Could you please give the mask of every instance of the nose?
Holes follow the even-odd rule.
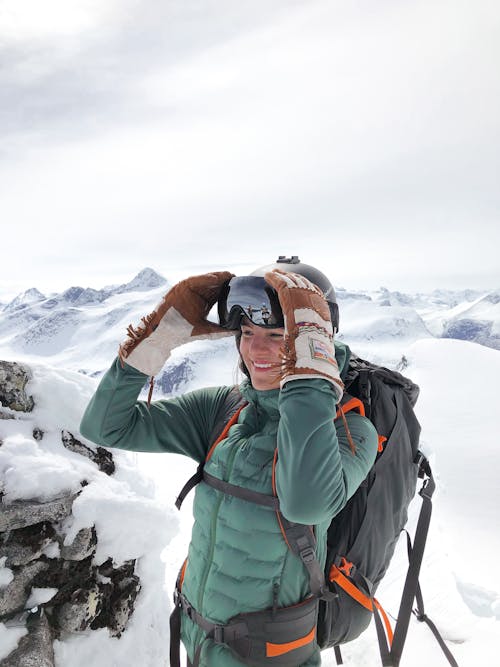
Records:
[[[263,336],[256,335],[252,337],[252,349],[254,352],[257,351],[265,350],[269,349],[268,340]]]

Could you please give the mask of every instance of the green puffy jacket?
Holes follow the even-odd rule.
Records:
[[[304,379],[287,383],[282,390],[256,391],[247,380],[239,388],[248,403],[226,438],[216,447],[206,467],[207,472],[225,481],[272,496],[272,462],[277,447],[276,487],[282,513],[289,521],[314,525],[318,542],[317,557],[323,567],[326,556],[326,531],[331,521],[364,479],[376,456],[378,434],[369,420],[351,411],[346,415],[349,429],[356,446],[356,454],[351,451],[342,419],[336,420],[335,394],[329,382],[321,379]],[[194,501],[194,523],[182,590],[193,606],[209,621],[223,624],[236,614],[270,608],[277,599],[278,607],[293,605],[309,595],[309,577],[300,559],[291,552],[284,541],[275,513],[267,508],[222,493],[203,483],[197,486]],[[154,402],[149,406],[137,399],[147,376],[117,360],[103,378],[84,415],[81,425],[82,436],[101,445],[139,452],[173,452],[187,455],[198,462],[205,461],[218,411],[232,387],[216,387],[197,390],[172,399]],[[226,646],[209,641],[204,642],[200,664],[209,667],[238,667],[242,664]],[[182,623],[182,638],[191,661],[203,634],[200,628],[184,615]],[[336,355],[341,371],[351,354],[346,346],[336,343]],[[317,650],[306,666],[320,665],[321,660]]]

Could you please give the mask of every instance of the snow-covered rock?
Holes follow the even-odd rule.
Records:
[[[152,486],[135,467],[133,456],[119,451],[111,451],[84,441],[78,433],[78,425],[85,406],[95,386],[92,380],[76,373],[57,370],[40,364],[28,367],[11,362],[0,362],[0,400],[10,419],[0,421],[0,639],[0,665],[10,667],[17,665],[75,665],[74,659],[59,658],[67,644],[84,632],[87,646],[100,646],[109,655],[113,654],[117,638],[122,637],[119,649],[128,654],[129,664],[159,664],[168,623],[168,603],[163,592],[163,568],[159,555],[176,532],[177,518],[155,499]],[[152,626],[152,614],[157,615],[155,622],[162,629],[153,640],[143,641]],[[120,659],[115,664],[128,664]],[[31,412],[23,411],[26,404]]]

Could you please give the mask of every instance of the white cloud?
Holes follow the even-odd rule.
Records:
[[[37,0],[2,0],[0,4],[0,32],[3,40],[9,40],[13,42],[21,42],[28,39],[40,40],[80,33],[94,27],[111,16],[111,10],[118,4],[113,0],[107,0],[103,3],[96,0],[44,0],[43,4]]]
[[[496,70],[500,48],[496,39],[500,12],[487,0],[472,5],[441,2],[395,3],[281,2],[277,11],[264,10],[257,21],[250,5],[211,5],[205,14],[188,3],[165,6],[152,0],[138,8],[129,3],[124,16],[111,16],[115,4],[78,3],[70,21],[63,12],[59,18],[78,40],[54,39],[59,58],[45,60],[47,88],[16,100],[27,113],[7,116],[10,128],[0,161],[0,191],[4,219],[8,220],[11,246],[23,246],[29,258],[23,269],[29,287],[47,272],[74,282],[113,270],[129,276],[146,264],[165,272],[185,264],[267,262],[275,252],[299,252],[313,262],[336,256],[346,247],[355,247],[362,266],[346,262],[346,283],[360,275],[386,282],[433,280],[499,281],[497,263],[499,195],[497,186],[500,86]],[[32,85],[38,75],[35,67],[25,79],[19,72],[23,58],[10,71],[10,80]],[[18,259],[5,257],[3,283],[18,269]],[[478,236],[489,240],[475,257],[469,251]],[[132,28],[132,17],[139,18],[142,31]],[[73,47],[64,70],[65,46]],[[29,30],[25,29],[25,49],[30,50]],[[422,276],[422,257],[426,257],[427,269]]]

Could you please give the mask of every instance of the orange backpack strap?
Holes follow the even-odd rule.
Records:
[[[218,435],[207,453],[205,461],[200,462],[196,471],[185,484],[176,499],[175,505],[179,510],[188,492],[204,479],[204,468],[205,464],[211,457],[215,448],[220,442],[226,438],[230,429],[238,420],[240,413],[247,404],[243,399],[236,386],[231,391],[222,407],[222,419],[226,418],[222,432]],[[218,422],[216,418],[216,426]]]
[[[213,444],[207,454],[206,458],[205,463],[210,459],[216,447],[220,442],[226,438],[230,429],[233,425],[237,423],[240,414],[243,409],[247,404],[247,403],[242,404],[235,413],[227,423],[222,432]]]
[[[347,412],[354,411],[358,412],[360,415],[365,416],[365,408],[363,402],[359,399],[355,397],[349,397],[343,404],[338,406],[335,419],[341,418],[343,422],[349,444],[353,455],[356,453],[356,446],[352,438],[348,424],[345,415]]]
[[[355,411],[362,416],[366,416],[364,403],[359,399],[355,397],[350,397],[343,405],[339,405],[336,415],[336,419],[342,418],[346,431],[351,450],[355,453],[355,446],[352,440],[345,416],[346,412]],[[387,437],[378,434],[378,446],[377,450],[380,454],[383,451],[385,442],[387,441]]]
[[[365,406],[361,400],[355,397],[348,397],[350,398],[337,409],[336,418],[338,418],[353,410],[357,411],[360,415],[365,416]]]
[[[374,613],[374,605],[383,619],[389,647],[391,647],[393,639],[393,631],[388,617],[385,611],[378,601],[363,592],[359,588],[350,578],[351,574],[355,571],[355,567],[342,556],[338,565],[332,564],[329,575],[330,581],[335,583],[340,587],[351,597],[368,610]]]

